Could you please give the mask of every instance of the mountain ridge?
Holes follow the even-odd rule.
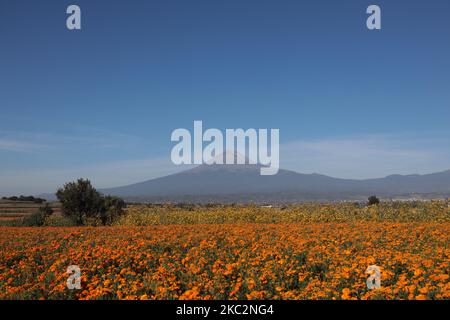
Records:
[[[263,176],[259,174],[260,165],[230,165],[204,164],[191,169],[170,175],[119,187],[102,189],[100,191],[106,194],[119,196],[137,201],[157,201],[162,202],[185,201],[196,202],[195,199],[207,199],[212,202],[228,199],[228,202],[235,200],[243,201],[247,195],[250,202],[265,195],[273,202],[284,201],[328,200],[347,200],[360,199],[372,194],[376,194],[385,197],[395,197],[402,196],[408,198],[414,195],[425,194],[431,197],[435,196],[446,197],[450,194],[450,170],[428,174],[390,175],[383,178],[376,178],[359,180],[336,178],[317,173],[305,174],[289,170],[281,169],[277,175],[269,176]]]

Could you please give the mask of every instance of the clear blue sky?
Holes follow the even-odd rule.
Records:
[[[448,0],[416,1],[313,0],[303,1],[228,0],[140,1],[59,0],[49,1],[0,0],[0,194],[48,192],[67,180],[77,177],[89,177],[100,187],[114,186],[148,179],[178,170],[170,167],[171,131],[177,128],[192,128],[194,120],[203,120],[205,127],[226,128],[280,128],[281,166],[303,172],[318,172],[340,177],[359,178],[376,177],[394,173],[426,173],[450,168],[450,25]],[[382,8],[382,31],[369,31],[366,27],[366,7],[376,3]],[[77,3],[82,9],[82,31],[66,30],[66,7]]]

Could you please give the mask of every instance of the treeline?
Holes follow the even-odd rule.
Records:
[[[32,196],[26,196],[20,195],[20,196],[2,197],[2,200],[14,201],[31,202],[40,204],[46,202],[46,199],[41,198]]]

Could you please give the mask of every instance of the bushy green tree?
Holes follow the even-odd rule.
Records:
[[[103,199],[101,195],[91,184],[89,180],[79,179],[75,182],[71,182],[67,183],[57,191],[56,195],[61,204],[62,215],[70,218],[78,225],[84,225],[86,218],[96,218],[103,207]]]
[[[110,224],[123,213],[123,209],[125,206],[125,202],[121,199],[117,197],[107,196],[106,197],[99,193],[91,184],[89,180],[80,179],[75,182],[71,182],[66,184],[56,192],[57,197],[61,203],[61,207],[63,215],[70,218],[78,225],[83,225],[88,221],[96,225],[101,222],[104,225]]]
[[[376,205],[380,203],[380,201],[374,194],[372,197],[371,195],[368,199],[368,204],[369,206],[374,205]]]

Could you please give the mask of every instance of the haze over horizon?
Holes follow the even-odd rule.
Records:
[[[33,192],[20,192],[0,194],[0,196],[4,196],[23,195],[28,194],[36,196],[51,195],[60,187],[65,183],[71,181],[75,181],[80,178],[92,180],[91,181],[98,189],[105,190],[126,187],[131,185],[155,181],[162,178],[163,179],[167,177],[174,177],[178,174],[182,174],[192,172],[196,172],[192,170],[198,168],[198,169],[211,167],[214,166],[219,170],[223,165],[225,172],[234,167],[244,171],[247,166],[250,172],[255,165],[248,165],[226,164],[222,165],[218,164],[209,164],[207,163],[200,165],[173,166],[178,169],[161,176],[156,176],[146,179],[145,178],[122,185],[104,186],[99,186],[95,185],[95,180],[94,180],[87,176],[74,176],[67,180],[59,184],[52,190]],[[304,173],[288,169],[280,168],[280,171],[285,173],[290,172],[302,175],[316,175],[333,179],[353,181],[362,182],[388,178],[393,177],[415,177],[413,176],[421,177],[436,174],[449,174],[450,169],[446,169],[438,172],[433,172],[402,174],[393,173],[387,176],[359,179],[330,176],[316,172]],[[258,168],[261,165],[257,164]],[[210,177],[215,179],[217,177]]]
[[[81,177],[89,178],[97,188],[122,186],[186,170],[189,166],[176,167],[170,163],[171,132],[179,127],[192,130],[194,120],[202,120],[206,128],[275,128],[280,129],[280,168],[303,173],[318,173],[333,177],[355,179],[379,178],[394,174],[424,174],[444,171],[450,169],[450,59],[450,21],[447,16],[450,11],[450,1],[438,0],[424,10],[425,1],[376,1],[382,10],[382,31],[371,31],[365,28],[367,1],[245,1],[148,1],[138,0],[127,6],[114,2],[77,0],[82,12],[82,30],[73,32],[65,28],[66,8],[73,1],[55,0],[42,2],[17,0],[0,2],[0,195],[33,194],[51,192],[64,183]]]

